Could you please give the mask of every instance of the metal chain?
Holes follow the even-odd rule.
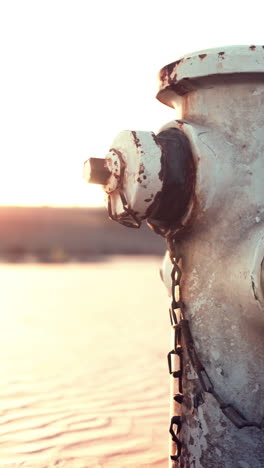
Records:
[[[204,392],[212,394],[224,415],[239,429],[248,426],[264,429],[264,425],[254,422],[250,422],[235,408],[231,404],[225,403],[215,390],[214,386],[203,365],[197,355],[188,320],[184,318],[184,304],[181,298],[181,293],[180,284],[182,275],[182,271],[179,265],[181,258],[176,252],[176,242],[172,235],[166,238],[168,251],[172,265],[171,280],[172,280],[171,289],[172,302],[169,310],[173,339],[173,348],[168,354],[168,362],[169,372],[171,376],[171,396],[173,401],[171,411],[171,419],[169,431],[172,437],[171,451],[170,460],[177,461],[181,455],[182,443],[179,437],[182,425],[181,410],[179,412],[179,405],[181,405],[184,399],[182,384],[183,364],[183,345],[186,350],[190,359],[192,366],[198,377],[201,385]],[[181,414],[175,414],[176,412]]]
[[[175,242],[172,237],[167,237],[167,246],[171,261],[173,266],[171,274],[171,293],[172,301],[169,311],[172,330],[172,336],[173,348],[167,355],[168,360],[169,372],[171,376],[171,382],[170,386],[171,390],[171,419],[169,431],[172,437],[170,451],[170,459],[173,461],[177,461],[181,454],[182,444],[179,437],[182,423],[180,406],[183,401],[182,376],[183,367],[182,356],[183,349],[182,346],[182,331],[180,325],[184,319],[183,303],[181,299],[180,281],[182,273],[179,264],[180,258],[176,256]]]
[[[129,206],[123,191],[119,188],[119,193],[123,208],[124,212],[118,216],[116,216],[118,215],[113,213],[112,206],[111,197],[112,196],[108,195],[108,212],[110,219],[114,220],[127,227],[138,228],[141,226],[141,221],[131,209]]]

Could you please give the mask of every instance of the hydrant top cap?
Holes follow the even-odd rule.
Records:
[[[222,47],[200,51],[190,54],[184,56],[180,59],[162,68],[159,74],[159,90],[156,98],[169,106],[168,91],[179,95],[183,95],[191,91],[200,87],[201,79],[214,76],[255,73],[262,74],[264,82],[264,45],[243,45],[241,46],[234,46]]]

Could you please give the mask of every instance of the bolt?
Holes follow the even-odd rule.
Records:
[[[106,185],[108,180],[111,175],[111,173],[108,168],[105,159],[95,158],[89,158],[84,164],[84,176],[85,180],[89,183],[104,185]]]

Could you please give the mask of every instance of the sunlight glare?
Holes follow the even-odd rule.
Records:
[[[93,205],[102,205],[104,197],[100,188],[86,185],[84,189],[80,182],[83,163],[88,157],[104,157],[116,135],[123,130],[150,130],[155,132],[166,123],[177,118],[177,113],[155,100],[156,90],[156,76],[163,66],[190,52],[228,44],[262,44],[262,15],[256,15],[254,8],[249,11],[246,4],[239,4],[239,22],[237,6],[223,0],[221,8],[226,4],[228,13],[222,21],[216,21],[215,13],[208,1],[192,2],[188,14],[188,30],[193,34],[186,34],[186,15],[185,6],[172,0],[164,0],[161,8],[160,2],[152,2],[150,11],[149,2],[136,0],[132,3],[125,3],[119,0],[92,2],[57,1],[47,0],[43,2],[13,0],[0,3],[0,42],[4,45],[0,50],[0,59],[3,72],[0,77],[0,115],[1,137],[0,204]],[[249,14],[255,15],[250,22]],[[119,27],[112,27],[117,22]]]

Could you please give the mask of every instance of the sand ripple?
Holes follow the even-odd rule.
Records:
[[[0,301],[1,310],[5,312],[0,324],[1,357],[4,362],[4,378],[0,387],[0,438],[1,442],[0,465],[6,467],[34,467],[38,468],[65,467],[167,467],[168,397],[168,379],[165,359],[169,330],[166,312],[167,301],[157,275],[158,261],[144,259],[140,264],[121,262],[99,265],[99,274],[96,266],[78,266],[64,267],[55,271],[50,267],[13,267],[0,272],[0,279],[4,278],[4,293]],[[98,301],[98,283],[102,276],[108,278],[104,288],[104,297],[112,297],[112,287],[119,284],[120,293],[117,301],[113,300],[107,311],[104,303]],[[130,299],[124,314],[123,306],[130,294],[131,284],[137,292],[135,303]],[[11,282],[17,294],[10,297]],[[48,294],[43,293],[43,283],[48,290]],[[120,273],[125,271],[125,281]]]

